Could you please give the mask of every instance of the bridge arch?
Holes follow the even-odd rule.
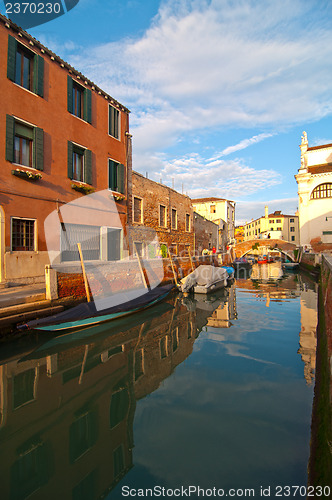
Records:
[[[278,251],[284,255],[292,262],[296,261],[295,253],[294,253],[297,248],[296,245],[283,240],[273,239],[264,239],[260,240],[256,239],[239,243],[234,246],[234,252],[236,257],[238,258],[246,256],[248,254],[253,252],[253,246],[257,246],[256,251],[261,255],[268,252],[273,250]]]

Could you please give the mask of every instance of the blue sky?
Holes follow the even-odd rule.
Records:
[[[332,21],[330,1],[290,0],[236,0],[80,0],[79,4],[65,15],[48,23],[29,30],[31,34],[130,109],[131,132],[133,136],[134,169],[168,185],[195,197],[216,196],[237,201],[236,222],[244,222],[263,215],[265,203],[272,210],[294,213],[297,208],[297,187],[294,177],[300,164],[300,145],[302,130],[307,131],[309,146],[332,142],[332,90]]]

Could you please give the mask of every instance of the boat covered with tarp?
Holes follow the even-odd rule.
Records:
[[[188,292],[192,291],[195,293],[202,293],[206,294],[217,290],[227,285],[228,274],[227,270],[221,267],[217,267],[209,265],[200,265],[191,273],[187,276],[181,280],[180,286],[181,292]]]
[[[121,302],[109,307],[109,297],[105,301],[105,305],[108,304],[108,307],[102,308],[100,302],[98,310],[94,301],[82,303],[69,309],[48,317],[33,320],[19,327],[22,329],[27,328],[37,330],[53,331],[70,330],[78,329],[121,318],[142,310],[155,304],[163,300],[169,293],[174,288],[174,284],[166,284],[154,288],[147,291],[143,289],[141,295],[134,290],[121,294]],[[116,301],[119,302],[119,294]]]

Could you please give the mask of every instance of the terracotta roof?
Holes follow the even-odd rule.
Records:
[[[330,147],[332,147],[332,144],[331,143],[329,144],[316,146],[310,147],[307,148],[307,151],[317,150],[318,149],[322,149]]]
[[[308,172],[312,174],[314,174],[327,173],[332,172],[332,163],[326,163],[328,164],[324,164],[316,165],[308,167]]]
[[[206,202],[221,201],[232,201],[226,199],[214,197],[209,197],[205,198],[201,198],[191,199],[192,203],[202,203]]]

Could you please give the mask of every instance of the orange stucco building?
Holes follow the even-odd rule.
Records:
[[[20,281],[25,282],[44,277],[44,267],[49,261],[45,237],[44,221],[49,214],[55,211],[59,214],[58,227],[53,230],[64,260],[78,260],[75,251],[69,243],[79,231],[91,233],[91,239],[82,245],[85,258],[110,260],[119,258],[122,251],[127,219],[127,201],[130,195],[131,147],[129,129],[129,110],[5,17],[0,15],[0,90],[2,98],[0,128],[0,283]],[[92,217],[84,214],[72,221],[68,220],[66,241],[61,233],[62,213],[61,208],[75,200],[88,199],[84,195],[103,190],[108,193],[118,213],[111,219],[107,210],[103,213],[97,211]]]

